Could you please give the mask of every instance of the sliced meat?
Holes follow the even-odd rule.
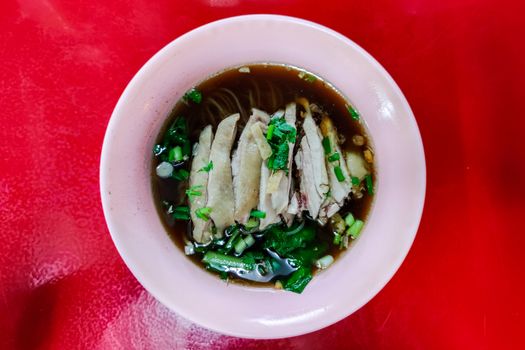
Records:
[[[280,221],[280,217],[273,208],[271,202],[271,196],[267,192],[268,183],[270,175],[270,171],[267,166],[266,162],[262,162],[261,168],[261,172],[260,191],[258,210],[265,212],[266,216],[262,220],[261,218],[259,227],[261,230],[272,224]]]
[[[240,117],[240,114],[234,114],[221,121],[217,128],[216,134],[211,147],[210,155],[210,159],[213,163],[213,169],[209,172],[208,189],[208,199],[206,207],[211,208],[210,216],[215,225],[217,237],[221,237],[225,228],[235,223],[234,218],[234,200],[231,161],[231,149],[236,135],[237,127],[237,123]]]
[[[243,224],[247,222],[249,218],[251,210],[257,207],[259,200],[259,193],[262,161],[263,161],[253,135],[251,127],[256,123],[268,124],[270,116],[264,112],[254,109],[239,139],[238,146],[232,158],[233,185],[235,206],[234,219],[238,222]]]
[[[293,191],[293,189],[292,189],[290,194],[290,198],[288,207],[285,213],[282,214],[283,219],[289,228],[291,226],[295,218],[296,217],[301,218],[301,214],[302,208],[300,208],[300,204],[298,199],[299,195],[298,193]]]
[[[213,135],[211,124],[203,129],[199,137],[199,140],[194,149],[194,153],[189,180],[189,186],[202,194],[202,195],[193,197],[190,203],[190,213],[193,224],[193,237],[196,242],[203,243],[208,241],[211,237],[209,228],[209,222],[202,220],[196,216],[195,211],[200,208],[206,206],[207,198],[208,172],[200,170],[209,164],[209,159]]]
[[[330,194],[334,202],[341,206],[343,205],[344,201],[349,195],[351,188],[351,179],[347,167],[346,162],[340,148],[337,135],[337,132],[333,125],[332,120],[327,116],[323,116],[320,127],[323,137],[329,138],[331,149],[331,153],[326,156],[326,163],[330,186]],[[345,179],[342,181],[338,180],[334,170],[335,166],[339,166]],[[328,157],[336,153],[339,154],[340,160],[329,162]]]
[[[320,207],[324,200],[325,195],[319,194],[318,188],[314,174],[316,168],[313,163],[314,161],[312,151],[307,140],[307,136],[305,136],[301,139],[300,148],[295,158],[295,162],[300,175],[300,198],[304,198],[305,206],[311,217],[315,220],[318,216]],[[323,160],[323,166],[324,164],[324,158]]]
[[[303,130],[305,134],[303,138],[308,145],[309,153],[308,161],[311,162],[314,187],[319,196],[324,197],[330,188],[325,162],[324,149],[322,145],[322,136],[320,131],[312,117],[308,102],[305,98],[301,98],[297,101],[304,107],[305,111],[303,125]],[[304,142],[301,139],[301,144]]]
[[[287,210],[290,198],[290,193],[293,161],[294,143],[289,142],[289,151],[287,168],[289,169],[288,173],[280,170],[271,176],[277,176],[279,180],[277,188],[271,195],[271,200],[274,210],[279,214],[284,214]],[[285,114],[284,115],[286,123],[295,128],[296,126],[296,103],[291,103],[286,106]]]
[[[324,149],[322,145],[322,135],[312,116],[309,105],[308,100],[304,98],[301,98],[296,100],[305,109],[303,125],[303,129],[305,136],[301,139],[300,148],[296,156],[295,160],[297,168],[300,172],[300,198],[304,198],[305,206],[314,220],[318,217],[321,206],[325,200],[330,189],[328,176],[326,169]]]
[[[326,223],[329,218],[339,211],[343,205],[345,200],[349,195],[352,189],[351,178],[348,171],[346,162],[343,154],[342,154],[336,130],[330,118],[326,115],[323,115],[320,126],[323,137],[329,139],[330,149],[330,153],[325,155],[328,175],[330,183],[330,195],[326,198],[321,207],[319,217],[321,223]],[[334,170],[337,165],[340,169],[344,177],[344,181],[339,181]],[[339,155],[339,160],[330,161],[328,157],[336,155]]]

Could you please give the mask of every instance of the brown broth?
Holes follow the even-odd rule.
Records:
[[[177,116],[184,116],[188,120],[191,144],[197,142],[200,131],[209,124],[213,125],[214,131],[221,120],[231,114],[239,111],[233,107],[214,120],[205,113],[206,97],[219,96],[226,92],[218,93],[219,89],[226,88],[238,96],[241,106],[248,111],[251,107],[255,107],[271,114],[278,109],[283,109],[286,103],[293,101],[298,97],[306,97],[311,103],[315,103],[330,116],[339,134],[344,136],[345,140],[341,146],[342,151],[354,150],[358,151],[364,149],[353,144],[351,138],[354,134],[364,135],[366,145],[372,145],[361,120],[357,121],[352,119],[347,110],[347,100],[331,85],[318,77],[313,81],[304,80],[313,75],[308,74],[302,78],[298,77],[305,71],[290,66],[271,64],[255,64],[244,66],[250,68],[250,73],[240,73],[237,67],[226,70],[206,79],[195,87],[203,94],[203,102],[199,104],[189,104],[179,101],[172,110],[160,132],[157,143]],[[166,214],[162,205],[162,199],[184,205],[185,200],[183,188],[188,185],[171,179],[161,179],[155,175],[155,168],[158,163],[156,159],[152,160],[152,188],[158,212],[169,235],[179,249],[184,253],[184,238],[187,237],[188,223],[174,220]],[[354,216],[366,222],[372,203],[372,197],[366,193],[362,199],[348,201],[339,213],[353,212]],[[330,248],[327,254],[331,254],[335,259],[345,251],[332,244],[333,235],[328,224],[324,227],[318,226],[318,238],[327,242]],[[247,91],[252,90],[252,99],[256,100],[255,92],[258,88],[261,97],[255,106],[251,106]],[[238,279],[231,279],[237,283],[261,286],[266,286],[270,283],[261,283]],[[203,267],[200,254],[187,256],[202,269]],[[248,115],[243,115],[237,135],[238,139]],[[271,88],[275,93],[275,98],[271,98]]]

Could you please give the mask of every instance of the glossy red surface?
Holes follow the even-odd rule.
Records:
[[[105,349],[110,348],[266,349],[387,348],[450,349],[525,348],[525,300],[524,258],[525,232],[521,218],[525,209],[525,159],[523,102],[525,98],[525,30],[523,26],[524,1],[445,0],[441,1],[331,1],[269,0],[265,2],[233,0],[169,1],[65,1],[3,0],[0,5],[0,119],[0,349],[23,348]],[[378,296],[356,313],[331,327],[301,337],[269,341],[256,341],[226,337],[191,324],[156,302],[135,280],[118,255],[107,231],[99,198],[98,165],[104,131],[116,101],[131,77],[149,57],[174,38],[200,25],[219,18],[248,13],[277,13],[302,17],[332,27],[357,42],[379,60],[399,84],[412,107],[420,127],[426,151],[428,174],[426,207],[414,246],[397,274]]]

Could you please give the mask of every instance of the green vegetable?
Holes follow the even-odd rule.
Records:
[[[266,213],[263,211],[256,210],[252,210],[250,214],[250,216],[255,218],[264,219],[266,217]]]
[[[286,255],[287,258],[290,264],[297,267],[302,266],[310,266],[318,259],[325,254],[328,249],[328,244],[324,242],[317,243],[311,243],[307,245],[303,248],[299,248]]]
[[[257,228],[259,225],[259,219],[255,217],[251,217],[246,223],[244,226],[245,228],[249,230]]]
[[[238,255],[243,254],[244,250],[250,247],[255,243],[255,239],[250,235],[249,235],[244,238],[238,237],[234,246],[235,253]]]
[[[312,277],[311,269],[303,267],[301,267],[293,273],[287,280],[284,284],[284,289],[288,291],[294,292],[299,294],[303,291],[307,284],[311,281]]]
[[[190,201],[193,201],[193,198],[202,195],[202,191],[201,190],[205,187],[201,185],[195,185],[193,186],[192,186],[187,190],[185,192],[188,197],[189,197]]]
[[[338,181],[341,182],[343,182],[345,179],[345,177],[340,166],[335,166],[334,168],[334,172]]]
[[[208,161],[210,162],[205,166],[198,170],[200,171],[197,172],[207,172],[209,173],[213,168],[213,163],[212,161]]]
[[[354,107],[348,104],[346,106],[348,112],[354,120],[359,120],[360,115],[359,114],[354,108]]]
[[[275,150],[270,158],[270,159],[273,158],[272,165],[271,170],[288,170],[287,168],[288,162],[289,146],[287,142],[283,142],[283,143],[276,147],[276,153]]]
[[[329,255],[326,255],[322,257],[315,262],[315,266],[320,269],[325,269],[329,267],[333,262],[334,260],[333,256]]]
[[[182,148],[179,146],[177,146],[173,148],[174,156],[174,160],[177,161],[181,161],[183,159]]]
[[[210,267],[218,271],[228,272],[229,269],[242,269],[247,271],[251,271],[255,269],[255,261],[249,261],[254,259],[242,259],[244,258],[230,256],[216,252],[208,251],[203,257],[202,261]]]
[[[365,181],[367,190],[370,195],[373,195],[374,193],[373,182],[372,175],[371,174],[367,174],[365,177]]]
[[[360,220],[355,220],[355,222],[347,229],[346,233],[352,237],[352,239],[356,239],[359,235],[364,225],[364,222]]]
[[[172,213],[171,213],[173,218],[177,220],[189,220],[190,218],[190,212],[189,207],[185,206],[179,206],[175,208],[174,208]]]
[[[239,255],[247,248],[247,244],[246,243],[242,237],[238,237],[235,242],[234,245],[234,250],[237,255]]]
[[[234,243],[239,235],[240,235],[241,231],[237,229],[234,232],[228,240],[224,248],[227,254],[234,246]]]
[[[341,239],[341,235],[338,233],[334,233],[333,243],[334,245],[338,245],[340,243]]]
[[[284,230],[282,225],[277,225],[268,230],[265,234],[266,240],[264,243],[264,248],[268,248],[272,249],[280,255],[283,256],[291,252],[295,249],[304,247],[315,239],[315,227],[310,224],[304,226],[301,230],[293,234],[290,234]]]
[[[172,163],[186,160],[189,158],[191,151],[191,144],[188,137],[188,131],[186,119],[180,116],[179,115],[165,133],[161,144],[156,145],[153,150],[155,155],[160,158],[160,160]],[[172,177],[173,178],[179,181],[185,180],[190,176],[185,169],[180,169],[173,172]]]
[[[182,150],[180,146],[176,146],[176,147],[170,149],[169,153],[168,154],[168,161],[171,163],[179,162],[179,161],[183,160],[182,154]]]
[[[348,227],[352,226],[352,225],[355,221],[355,219],[353,215],[351,214],[353,213],[348,213],[346,217],[345,218],[345,222]]]
[[[328,159],[330,162],[334,162],[340,160],[340,154],[337,152],[328,157]]]
[[[288,171],[288,165],[289,143],[295,143],[296,141],[297,132],[295,128],[286,122],[284,117],[275,117],[270,120],[267,132],[266,138],[272,150],[272,154],[268,159],[267,165],[270,170],[281,170]]]
[[[331,143],[329,138],[328,137],[324,137],[322,141],[322,144],[324,149],[325,155],[327,155],[331,153]]]
[[[182,146],[186,143],[189,143],[188,134],[188,130],[185,117],[178,116],[175,120],[166,133],[164,139],[164,144],[171,144],[174,146]]]
[[[187,101],[191,101],[197,104],[200,104],[202,100],[202,93],[195,88],[193,88],[188,91],[188,92],[187,91],[183,97],[184,100]]]
[[[213,210],[209,207],[202,207],[204,208],[200,208],[195,211],[196,216],[201,219],[207,221],[209,220],[209,215],[212,211]]]
[[[168,154],[168,160],[171,164],[172,163],[175,161],[175,148],[174,148],[170,149],[170,150]]]
[[[267,140],[271,140],[272,138],[275,127],[275,125],[270,125],[268,128],[266,138]]]
[[[179,181],[183,181],[188,179],[190,174],[187,170],[183,169],[178,169],[174,171],[173,170],[172,177],[173,178]]]
[[[360,179],[358,177],[352,176],[351,179],[351,181],[354,186],[358,186],[360,183]]]

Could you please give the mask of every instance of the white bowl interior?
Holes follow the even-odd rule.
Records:
[[[237,17],[212,23],[188,33],[169,44],[148,61],[132,80],[121,97],[111,118],[104,141],[101,164],[101,195],[108,227],[118,250],[128,267],[144,287],[168,308],[197,323],[222,333],[244,337],[273,338],[297,335],[316,330],[342,319],[368,302],[391,278],[408,252],[415,236],[423,208],[425,188],[425,162],[421,138],[413,115],[407,102],[398,87],[386,72],[372,57],[350,40],[331,30],[310,22],[283,16],[256,15]],[[375,145],[377,175],[377,190],[372,211],[362,235],[350,249],[327,270],[317,275],[301,295],[264,288],[245,287],[233,284],[227,285],[216,277],[196,267],[171,241],[161,223],[152,198],[150,173],[152,150],[156,136],[175,102],[191,87],[204,78],[227,67],[251,62],[274,62],[291,64],[320,75],[349,97],[361,113]]]

